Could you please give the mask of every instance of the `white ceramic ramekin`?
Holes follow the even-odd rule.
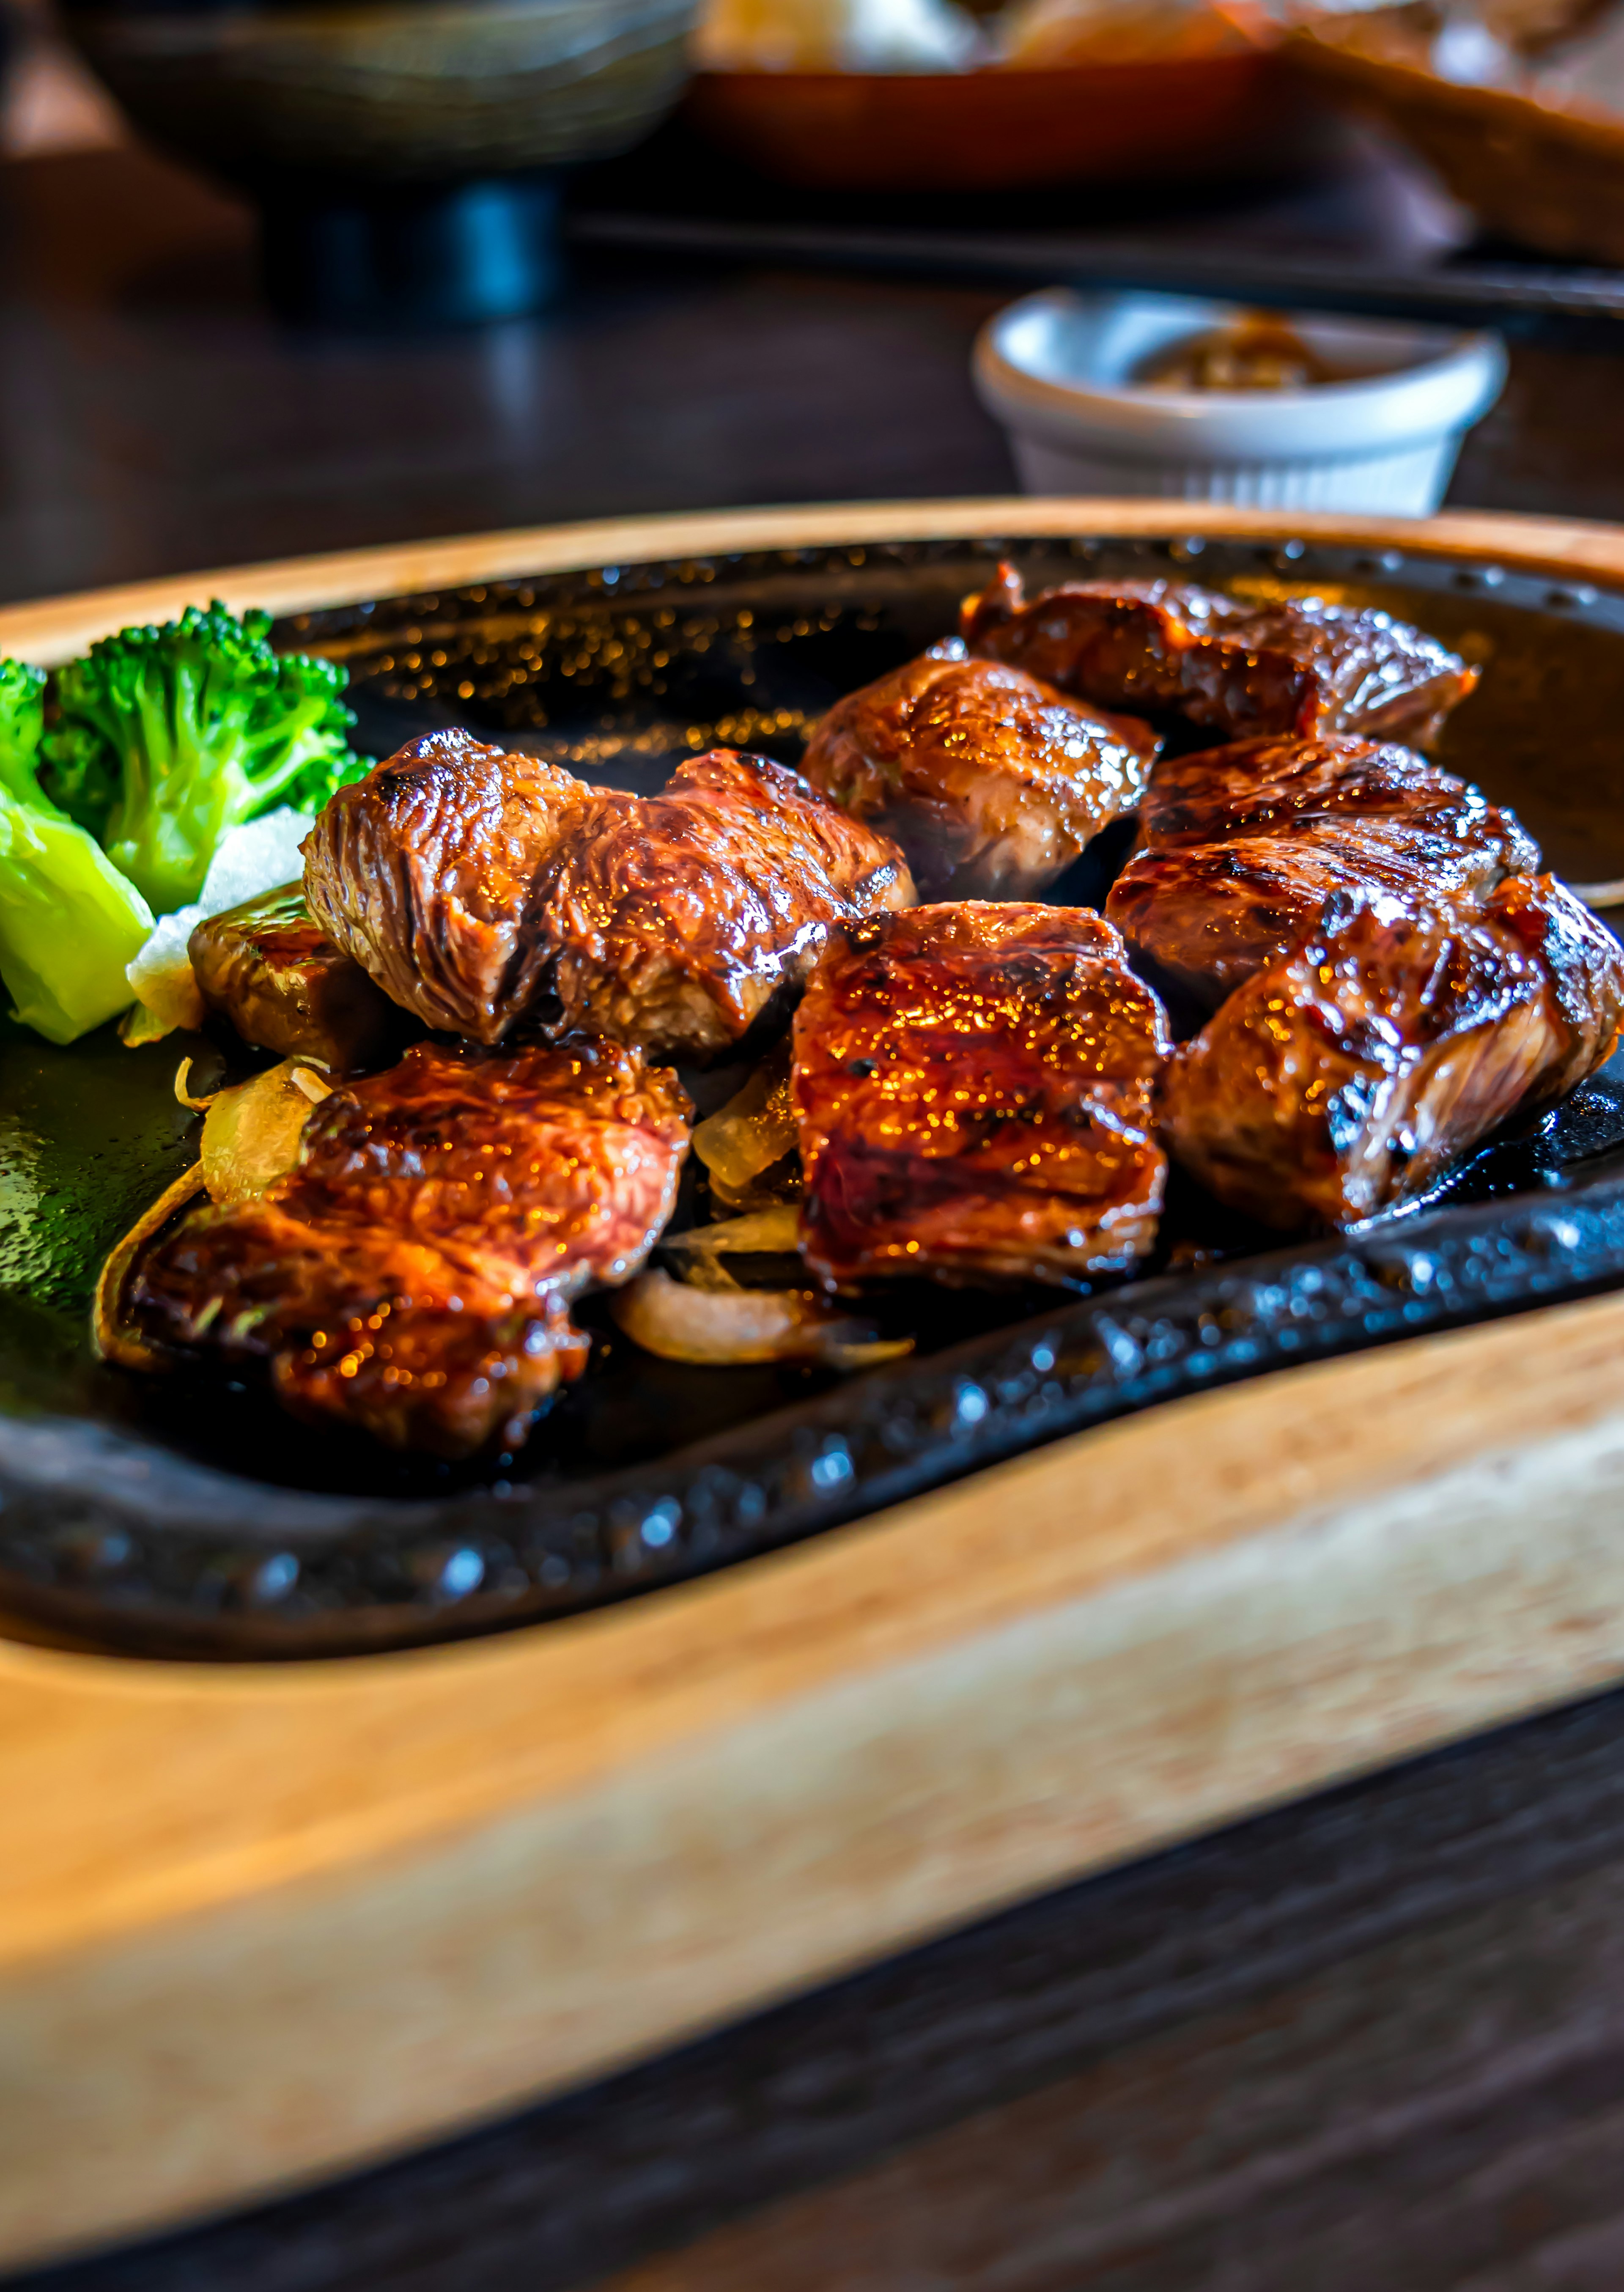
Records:
[[[1442,501],[1466,431],[1491,407],[1504,385],[1507,356],[1499,337],[1428,327],[1291,313],[1288,323],[1330,364],[1357,378],[1298,390],[1251,391],[1171,391],[1137,386],[1129,377],[1159,349],[1243,317],[1240,306],[1192,298],[1125,292],[1088,295],[1058,288],[1027,296],[997,314],[982,331],[974,352],[974,381],[984,404],[1006,428],[1023,488],[1038,494],[1103,493],[1407,515],[1428,515]]]

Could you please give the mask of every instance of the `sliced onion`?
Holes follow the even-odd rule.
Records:
[[[793,1164],[773,1178],[769,1175],[796,1153],[799,1136],[790,1100],[788,1045],[759,1068],[735,1097],[698,1126],[693,1135],[694,1151],[708,1173],[715,1195],[728,1207],[750,1208],[764,1195],[768,1198],[799,1189]]]
[[[799,1209],[795,1202],[782,1202],[721,1222],[663,1236],[661,1247],[683,1254],[691,1260],[717,1261],[734,1255],[776,1255],[799,1253]]]
[[[182,1059],[174,1078],[174,1090],[177,1102],[192,1111],[206,1112],[218,1093],[198,1097],[191,1093],[190,1079],[194,1059],[189,1055]]]
[[[124,1309],[125,1294],[141,1250],[184,1208],[206,1190],[201,1163],[173,1182],[109,1253],[99,1279],[93,1305],[93,1339],[99,1356],[123,1367],[150,1372],[166,1367],[166,1356],[126,1328]]]
[[[870,1324],[832,1307],[812,1292],[698,1288],[656,1270],[645,1272],[610,1300],[618,1327],[640,1346],[663,1359],[703,1365],[736,1365],[769,1362],[816,1363],[844,1369],[857,1369],[906,1355],[913,1340],[878,1341]]]
[[[242,1084],[219,1092],[209,1103],[199,1146],[206,1188],[215,1204],[234,1205],[251,1200],[297,1166],[303,1130],[314,1105],[329,1094],[332,1087],[304,1059],[290,1059]]]

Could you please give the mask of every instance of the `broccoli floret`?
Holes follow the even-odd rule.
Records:
[[[190,608],[176,623],[128,629],[93,644],[87,656],[57,672],[58,719],[45,738],[46,784],[65,810],[100,837],[109,857],[162,914],[197,899],[215,846],[226,830],[279,804],[318,811],[336,787],[368,768],[346,745],[355,715],[338,698],[349,680],[343,666],[315,658],[277,654],[267,642],[271,616],[252,610],[238,619],[216,601],[206,611]]]
[[[91,835],[53,804],[38,785],[36,772],[43,726],[44,674],[10,659],[0,661],[0,975],[14,1001],[14,1015],[54,1042],[67,1043],[126,1007],[133,998],[125,970],[151,932],[154,919],[143,898],[101,851]]]

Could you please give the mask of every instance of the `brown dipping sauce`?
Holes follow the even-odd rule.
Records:
[[[1182,338],[1155,351],[1135,369],[1132,379],[1142,386],[1171,391],[1270,391],[1320,386],[1352,378],[1352,375],[1331,366],[1282,320],[1266,312],[1255,312],[1226,327]]]

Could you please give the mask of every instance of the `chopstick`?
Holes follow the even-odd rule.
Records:
[[[1617,324],[1624,320],[1624,272],[1453,258],[1434,268],[1388,267],[1337,254],[1149,244],[1127,235],[980,233],[656,214],[636,211],[582,208],[566,217],[566,234],[580,246],[981,279],[1002,283],[1129,286],[1321,310],[1516,327],[1548,322]]]

